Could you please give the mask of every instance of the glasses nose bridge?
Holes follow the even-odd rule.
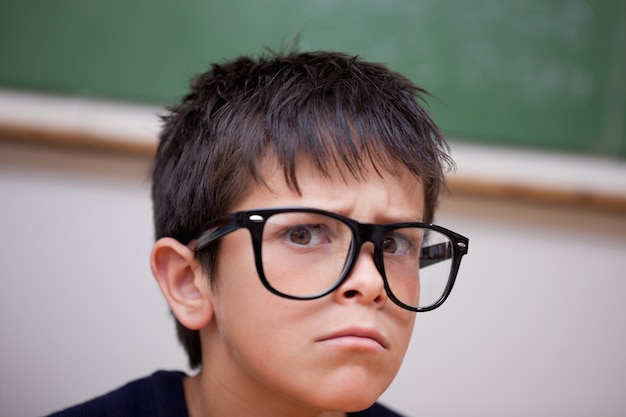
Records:
[[[356,248],[357,253],[360,251],[363,245],[368,242],[372,243],[376,252],[380,245],[380,243],[384,235],[384,226],[373,224],[367,223],[355,222],[354,227],[355,232]]]
[[[385,282],[386,280],[379,249],[384,235],[384,226],[368,223],[364,223],[355,221],[352,225],[352,229],[354,234],[354,246],[351,265],[346,272],[346,277],[355,265],[364,244],[370,242],[373,244],[373,248],[372,259],[376,268]]]

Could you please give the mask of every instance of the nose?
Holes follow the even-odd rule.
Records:
[[[347,303],[356,302],[369,305],[373,304],[380,308],[384,305],[387,300],[387,295],[384,286],[383,278],[374,261],[374,248],[372,243],[367,243],[363,245],[353,266],[347,277],[338,288],[334,291],[333,296],[338,303]]]

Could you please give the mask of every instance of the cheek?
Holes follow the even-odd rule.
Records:
[[[264,351],[264,342],[273,340],[268,335],[285,326],[284,313],[289,310],[282,305],[287,301],[270,293],[263,285],[259,278],[255,263],[251,240],[247,230],[239,230],[223,238],[215,270],[215,288],[213,292],[213,302],[216,322],[225,341],[232,344],[231,348],[235,351],[240,347],[244,349],[248,348],[248,341],[252,341],[257,351]]]
[[[253,308],[259,297],[263,295],[261,291],[265,291],[259,279],[255,265],[251,239],[247,230],[242,229],[232,233],[223,238],[216,259],[216,265],[214,269],[215,281],[213,300],[216,315],[218,319],[232,315],[242,315],[249,309]]]
[[[218,294],[228,294],[229,292],[242,290],[249,286],[254,280],[258,281],[254,260],[254,256],[252,242],[249,233],[246,229],[240,229],[222,238],[216,258],[216,264],[214,269],[216,289]]]
[[[415,325],[416,313],[405,310],[394,305],[390,307],[394,310],[387,316],[391,318],[390,319],[389,329],[390,328],[394,329],[394,335],[395,345],[397,348],[396,355],[396,359],[400,365],[401,364],[410,342]]]

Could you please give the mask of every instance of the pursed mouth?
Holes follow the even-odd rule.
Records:
[[[332,342],[340,344],[362,344],[367,345],[376,344],[384,349],[388,349],[388,342],[378,331],[367,329],[349,328],[329,334],[317,340],[319,342]]]

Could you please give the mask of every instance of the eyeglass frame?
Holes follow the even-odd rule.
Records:
[[[296,300],[312,300],[321,298],[333,292],[343,284],[350,274],[355,265],[362,247],[365,243],[370,242],[374,245],[373,261],[383,280],[385,292],[394,303],[402,308],[415,312],[431,311],[443,304],[450,294],[457,277],[462,257],[468,253],[469,239],[447,228],[434,224],[419,222],[405,222],[385,224],[376,224],[361,222],[339,214],[321,209],[300,207],[283,207],[281,208],[269,208],[238,211],[213,220],[202,227],[196,237],[187,242],[186,246],[195,252],[202,250],[210,244],[227,235],[242,228],[248,229],[251,237],[257,273],[264,287],[273,294],[284,298]],[[265,276],[262,259],[262,240],[264,228],[267,220],[277,214],[300,212],[326,216],[339,221],[348,226],[352,234],[352,241],[342,273],[334,284],[328,289],[310,296],[295,296],[278,291],[271,285]],[[433,304],[423,307],[415,307],[405,304],[394,295],[388,282],[384,267],[384,253],[382,249],[385,235],[394,230],[408,227],[434,230],[446,236],[451,242],[452,253],[448,259],[452,259],[452,263],[448,281],[441,297]]]

